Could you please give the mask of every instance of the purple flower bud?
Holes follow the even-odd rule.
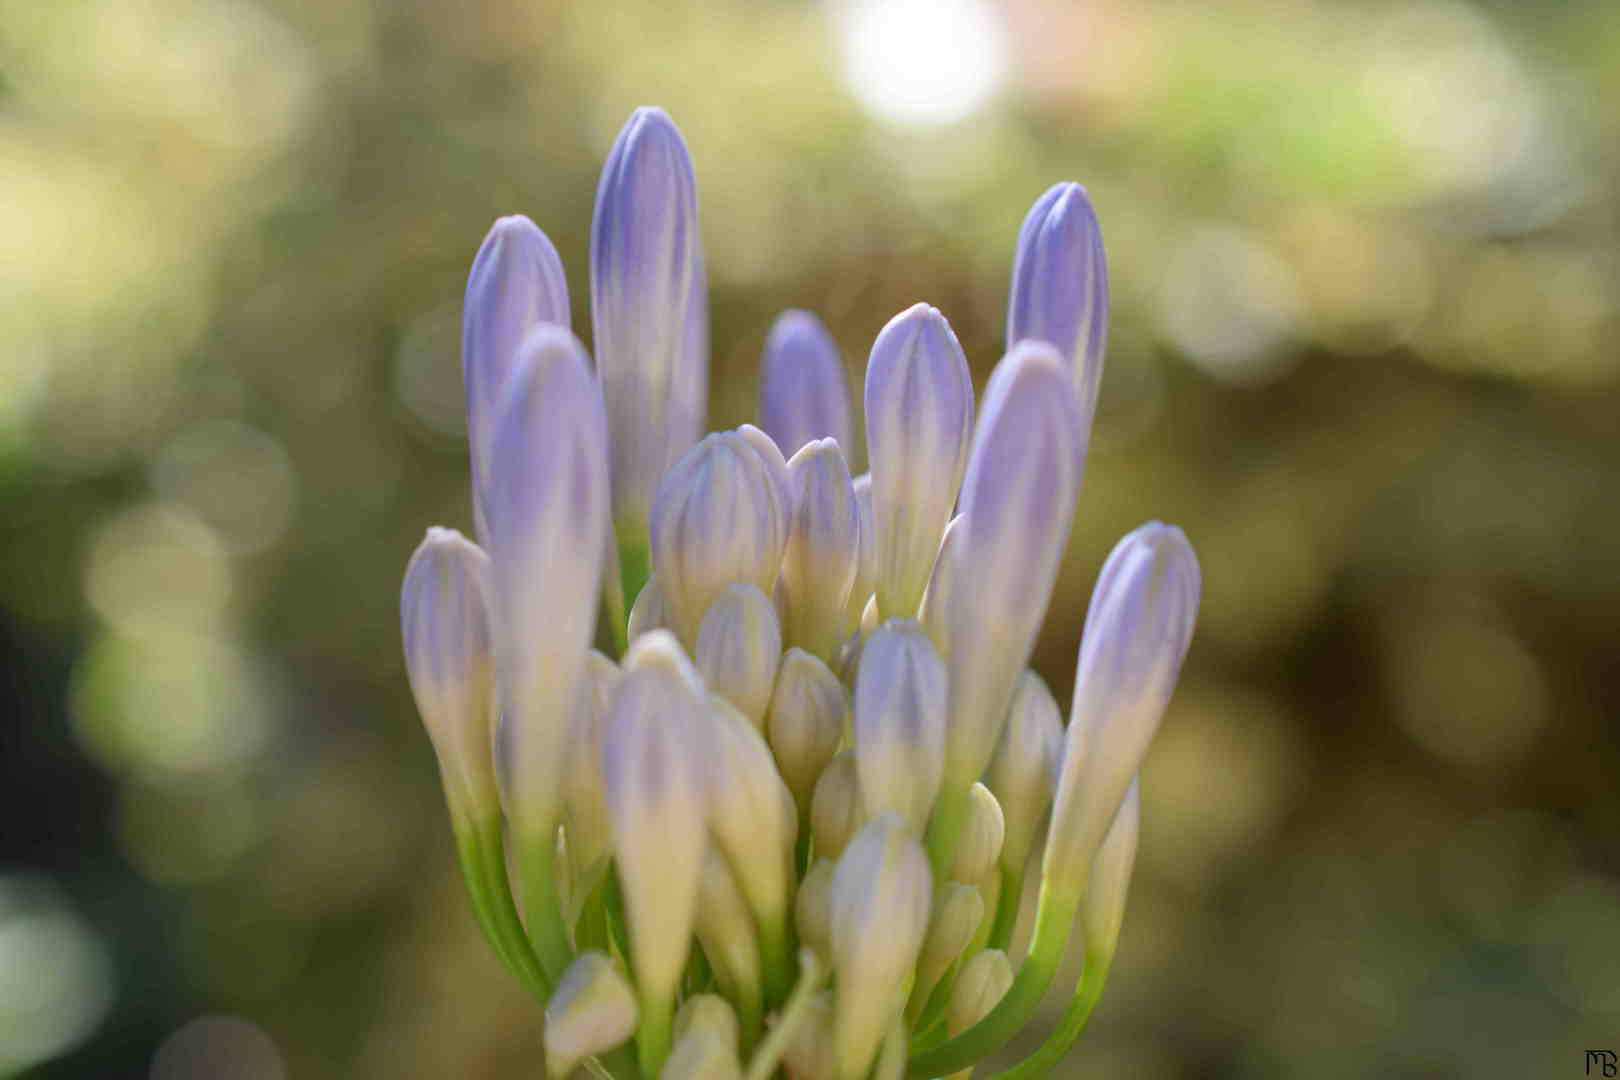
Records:
[[[490,470],[485,486],[498,679],[501,687],[502,749],[508,772],[507,808],[526,825],[549,827],[556,811],[558,778],[574,726],[580,680],[595,627],[604,548],[610,535],[606,430],[600,391],[589,369],[583,348],[567,329],[544,323],[526,337],[496,416]]]
[[[985,774],[985,782],[1003,808],[1004,834],[1000,864],[1012,874],[1021,874],[1053,796],[1064,734],[1060,711],[1044,681],[1033,670],[1025,670],[1019,678],[995,754]]]
[[[757,728],[763,727],[782,655],[782,637],[775,609],[768,598],[753,584],[739,583],[725,587],[710,606],[700,626],[695,661],[709,689],[735,706]]]
[[[880,332],[872,348],[865,382],[865,411],[876,529],[879,609],[885,617],[916,615],[944,529],[952,514],[967,459],[974,411],[972,383],[964,352],[943,315],[927,304],[918,304],[892,319]]]
[[[981,775],[995,747],[1015,685],[1027,662],[1043,619],[1070,530],[1079,481],[1081,426],[1076,399],[1056,352],[1047,344],[1025,342],[1015,347],[997,367],[988,386],[963,489],[956,564],[959,569],[950,592],[951,713],[946,766],[946,788],[964,790]]]
[[[854,719],[856,758],[863,802],[869,814],[894,811],[920,832],[924,828],[939,788],[945,761],[947,671],[915,619],[888,619],[864,646],[855,693]]]
[[[811,440],[834,438],[847,459],[853,454],[853,433],[849,397],[838,347],[820,320],[809,311],[789,310],[778,316],[767,338],[763,357],[760,414],[763,428],[790,457]]]
[[[747,581],[767,593],[773,588],[786,542],[787,519],[780,492],[766,462],[749,440],[735,432],[709,434],[662,478],[651,522],[652,561],[672,624],[682,641],[695,645],[701,619],[719,592],[730,584]]]
[[[1093,862],[1090,883],[1082,903],[1081,920],[1086,951],[1111,954],[1116,946],[1123,918],[1129,883],[1132,875],[1140,826],[1140,777],[1133,780]]]
[[[561,260],[547,236],[526,216],[514,215],[497,220],[481,245],[469,275],[464,304],[462,360],[478,535],[486,540],[480,486],[488,472],[496,409],[525,337],[540,322],[570,327],[568,290]]]
[[[697,440],[702,431],[707,395],[708,331],[705,270],[699,232],[693,168],[683,138],[667,114],[658,108],[638,108],[617,137],[598,187],[591,246],[591,289],[596,356],[612,434],[614,518],[635,528],[645,522],[660,476]]]
[[[1039,198],[1027,215],[1020,232],[1009,301],[1007,344],[1009,351],[1021,340],[1038,340],[1054,345],[1072,372],[1087,423],[1093,413],[1101,378],[1108,332],[1109,292],[1106,259],[1097,217],[1084,187],[1071,182],[1054,185]]]
[[[873,502],[871,473],[867,472],[854,478],[852,485],[859,513],[859,522],[857,556],[857,570],[847,606],[846,634],[855,632],[858,628],[868,602],[874,595],[878,573],[876,530]]]
[[[1079,656],[1075,694],[1043,871],[1047,880],[1075,896],[1084,890],[1094,858],[1159,725],[1174,688],[1193,630],[1200,596],[1200,573],[1196,557],[1180,529],[1153,521],[1132,532],[1115,547],[1100,574],[1089,609]]]
[[[407,569],[401,595],[401,616],[406,664],[413,694],[438,758],[448,803],[456,816],[499,813],[491,743],[494,709],[488,587],[489,563],[483,551],[454,530],[433,527],[413,555]]]
[[[825,660],[833,659],[846,634],[848,597],[858,570],[859,510],[845,458],[836,441],[827,437],[805,444],[789,462],[789,476],[793,491],[793,509],[777,592],[783,606],[783,638],[788,645],[803,648]]]

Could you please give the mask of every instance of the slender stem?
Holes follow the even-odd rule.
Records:
[[[455,824],[458,858],[471,902],[487,938],[514,975],[543,1001],[549,996],[551,986],[525,935],[512,900],[506,869],[499,816],[492,816],[478,821],[460,820]]]
[[[793,1037],[806,1018],[815,993],[823,979],[822,967],[811,950],[805,949],[799,955],[799,978],[783,1009],[779,1020],[761,1043],[747,1069],[744,1080],[770,1080]]]
[[[994,924],[988,942],[988,947],[1006,951],[1016,929],[1017,921],[1021,906],[1024,881],[1023,871],[1000,867],[1001,884]]]
[[[673,1002],[672,996],[659,995],[643,992],[640,1001],[640,1016],[636,1036],[636,1044],[645,1080],[656,1080],[670,1052],[672,1040]]]
[[[555,828],[546,826],[530,831],[521,838],[518,847],[518,862],[523,888],[528,934],[547,976],[554,985],[559,981],[573,959],[563,918],[555,876],[556,849]]]
[[[621,620],[618,632],[621,636],[627,633],[627,615],[651,574],[649,541],[645,524],[638,526],[622,522],[617,527],[620,581],[620,594],[626,615],[626,620]]]
[[[967,790],[943,790],[937,799],[935,811],[927,832],[927,841],[933,878],[937,882],[947,881],[970,803]]]
[[[794,984],[793,961],[793,949],[787,915],[783,914],[775,918],[760,921],[759,930],[760,951],[762,963],[765,1001],[773,1005],[784,999]]]
[[[618,1080],[629,1080],[639,1073],[633,1046],[627,1043],[598,1056],[598,1061],[609,1077]]]
[[[1113,956],[1112,950],[1088,950],[1084,959],[1083,973],[1074,996],[1058,1026],[1035,1053],[1013,1068],[997,1075],[997,1080],[1036,1080],[1044,1075],[1061,1060],[1083,1031],[1106,983]]]
[[[1006,996],[977,1024],[937,1047],[917,1052],[911,1059],[909,1075],[915,1078],[943,1077],[980,1060],[999,1049],[1029,1021],[1058,970],[1078,908],[1078,901],[1071,896],[1058,894],[1043,887],[1036,918],[1035,930],[1027,956]]]

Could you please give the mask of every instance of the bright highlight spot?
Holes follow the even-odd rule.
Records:
[[[941,126],[963,120],[987,104],[1000,88],[1007,69],[1007,43],[1004,29],[996,13],[980,0],[836,0],[832,9],[845,80],[863,106],[884,121],[901,126],[921,128]]]

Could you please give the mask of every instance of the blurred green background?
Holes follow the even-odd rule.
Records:
[[[0,0],[0,1075],[70,1078],[528,1077],[539,1062],[539,1016],[480,942],[457,881],[431,754],[407,695],[396,626],[398,577],[427,524],[470,525],[458,360],[461,289],[475,248],[497,214],[527,212],[561,248],[586,332],[588,232],[597,171],[619,125],[639,103],[668,107],[695,154],[712,286],[714,428],[751,418],[764,331],[784,306],[816,309],[841,341],[855,386],[876,329],[916,299],[948,314],[982,381],[998,357],[1011,256],[1021,215],[1050,182],[1082,180],[1101,212],[1113,275],[1114,328],[1086,488],[1037,664],[1066,700],[1089,587],[1112,541],[1152,516],[1184,525],[1204,561],[1205,606],[1182,686],[1147,768],[1143,847],[1114,982],[1065,1075],[1121,1077],[1545,1077],[1582,1075],[1584,1049],[1620,1045],[1620,4],[1271,0],[1212,5],[1159,0],[862,0],[564,5],[486,0]]]

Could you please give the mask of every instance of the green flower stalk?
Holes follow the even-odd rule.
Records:
[[[620,135],[598,187],[590,270],[594,359],[570,330],[566,273],[553,245],[527,217],[501,218],[478,251],[467,286],[463,342],[476,542],[435,527],[407,566],[400,611],[410,686],[436,754],[473,912],[499,958],[542,1002],[549,1071],[617,1080],[890,1080],[965,1075],[1029,1025],[1071,947],[1086,961],[1061,1023],[1009,1078],[1042,1076],[1081,1035],[1113,964],[1141,820],[1137,778],[1188,651],[1199,595],[1199,565],[1181,531],[1153,522],[1124,539],[1103,568],[1085,624],[1069,725],[1029,663],[1075,515],[1106,341],[1107,273],[1095,213],[1079,185],[1057,185],[1035,204],[1020,236],[1005,354],[976,406],[965,352],[940,311],[918,303],[885,325],[872,345],[863,391],[870,473],[850,475],[855,417],[836,344],[815,314],[795,310],[778,319],[765,346],[760,426],[703,435],[709,325],[693,168],[682,136],[662,110],[638,109]],[[1026,891],[1038,898],[1025,952],[1009,954]]]

